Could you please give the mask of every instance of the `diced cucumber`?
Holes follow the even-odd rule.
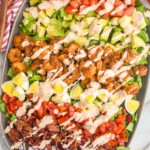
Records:
[[[35,20],[31,14],[27,12],[23,12],[23,17],[28,20],[30,21],[34,21]]]
[[[82,19],[85,23],[85,28],[86,28],[90,27],[88,26],[91,25],[94,19],[94,17],[86,17]]]
[[[124,15],[126,16],[123,16],[123,17],[119,19],[119,23],[120,25],[123,29],[127,27],[127,25],[131,23],[132,17],[128,16]]]
[[[89,11],[86,15],[86,17],[95,17],[96,15],[97,14],[93,11]]]
[[[50,17],[54,14],[55,11],[54,8],[50,8],[46,10],[46,15]]]
[[[111,19],[111,24],[115,26],[119,25],[119,18],[116,17]]]
[[[84,46],[87,41],[88,41],[86,37],[84,36],[80,36],[82,37],[78,37],[74,42],[80,45],[81,47]]]
[[[33,6],[37,4],[40,0],[30,0],[30,6]]]
[[[29,22],[25,27],[25,28],[28,32],[32,32],[34,29],[35,23],[31,22]]]
[[[119,41],[124,41],[122,40],[126,37],[125,36],[122,32],[118,31],[115,31],[117,32],[114,32],[111,39],[111,43],[114,44],[115,44]]]
[[[143,39],[136,35],[135,34],[132,38],[132,48],[136,48],[141,47],[145,45],[145,43]]]
[[[44,36],[46,32],[46,29],[43,27],[39,25],[38,27],[37,25],[37,29],[38,35],[40,38]]]
[[[30,21],[28,19],[24,18],[22,22],[25,27]]]
[[[40,11],[38,14],[38,18],[43,18],[44,20],[47,16],[44,11]]]
[[[102,32],[100,38],[102,40],[105,42],[108,40],[110,35],[113,28],[110,26],[106,26]]]
[[[108,26],[109,21],[104,19],[100,19],[100,21],[99,19],[97,23],[99,26],[100,24],[103,29],[107,24]]]
[[[104,49],[108,48],[108,47],[112,49],[113,51],[117,51],[116,47],[113,45],[109,43],[106,43],[104,47]]]
[[[50,39],[52,37],[63,36],[64,34],[64,30],[61,28],[55,25],[48,25],[47,30],[47,35]]]
[[[63,23],[62,25],[63,22],[60,21],[55,18],[51,18],[50,23],[52,25],[59,26],[57,27],[62,27]]]

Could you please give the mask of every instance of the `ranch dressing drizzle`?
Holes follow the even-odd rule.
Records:
[[[125,8],[125,5],[122,5],[118,6],[115,10],[111,12],[111,15],[114,15]]]
[[[40,54],[46,50],[46,49],[50,48],[50,46],[46,46],[43,48],[41,48],[34,53],[31,57],[31,59],[35,59],[40,56]]]
[[[17,120],[15,119],[14,121],[10,123],[10,125],[6,127],[4,131],[5,133],[6,134],[10,132],[13,127],[14,123],[16,123]]]
[[[93,5],[84,9],[84,10],[79,13],[80,15],[84,15],[88,13],[90,11],[95,11],[104,1],[105,0],[101,0],[95,5]]]
[[[11,146],[10,149],[12,150],[17,149],[23,144],[22,140],[21,142],[18,142]]]

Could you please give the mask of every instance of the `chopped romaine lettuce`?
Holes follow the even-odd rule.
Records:
[[[11,78],[13,78],[15,75],[14,71],[13,71],[11,67],[8,71],[7,75]]]

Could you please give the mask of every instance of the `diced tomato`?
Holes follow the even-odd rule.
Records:
[[[59,111],[62,112],[66,111],[67,109],[67,107],[63,106],[59,106]]]
[[[10,109],[9,105],[7,105],[6,108],[9,114],[13,114],[13,113]]]
[[[74,115],[75,111],[75,107],[73,106],[69,106],[68,109],[68,116],[70,116],[70,117]]]
[[[115,2],[114,6],[117,7],[121,5],[125,5],[124,4],[121,0],[115,0]]]
[[[124,15],[124,9],[121,10],[115,14],[111,16],[116,17],[123,17]]]
[[[48,102],[44,101],[42,104],[44,113],[45,116],[48,108]]]
[[[90,0],[83,0],[82,3],[84,5],[90,5]]]
[[[106,129],[105,124],[101,124],[99,127],[100,132],[102,133],[106,132]]]
[[[15,112],[18,108],[16,101],[11,102],[9,103],[9,107],[12,112]]]
[[[125,108],[122,108],[122,113],[124,116],[127,112]]]
[[[90,0],[90,6],[93,5],[97,4],[98,2],[98,0]]]
[[[124,12],[124,15],[131,16],[132,16],[132,15],[134,11],[134,6],[129,6],[131,7],[127,7]]]
[[[58,123],[61,124],[67,121],[69,118],[65,116],[66,117],[63,117],[59,119],[58,118]]]
[[[71,105],[68,103],[64,103],[64,105],[65,107],[69,107]]]
[[[120,134],[124,128],[125,128],[123,124],[119,124],[118,126],[118,130],[116,134]]]
[[[124,146],[125,144],[124,140],[120,139],[118,142],[120,143],[117,143],[121,146]]]
[[[111,14],[111,12],[104,14],[103,17],[105,19],[109,19]]]
[[[79,113],[83,112],[82,111],[82,109],[81,108],[77,108],[75,111]]]
[[[125,138],[127,136],[126,133],[126,129],[123,129],[120,134],[120,137]]]
[[[84,120],[82,122],[83,125],[90,120],[88,119]]]
[[[77,7],[78,9],[80,5],[77,0],[71,0],[70,2],[70,6],[76,9]]]
[[[10,96],[5,93],[4,93],[2,97],[2,100],[6,103],[8,103],[10,98]]]
[[[150,0],[146,0],[149,2],[150,4]]]
[[[81,124],[77,122],[76,121],[76,126],[80,129],[82,129],[83,128]]]
[[[84,130],[83,133],[83,135],[87,138],[91,137],[91,133],[87,130]]]
[[[131,0],[131,4],[129,5],[135,5],[135,1],[137,0]]]
[[[119,114],[116,120],[115,121],[117,124],[122,123],[120,124],[124,124],[124,122],[126,119],[126,117],[122,115]]]
[[[44,110],[42,104],[39,109],[37,111],[38,117],[41,118],[44,116]]]
[[[12,102],[17,100],[17,98],[15,97],[10,97],[9,102]]]
[[[108,130],[111,131],[117,127],[115,122],[111,121],[113,122],[109,122],[110,126],[109,124]]]
[[[27,98],[27,100],[31,100],[32,96],[33,98],[33,93],[30,93]]]
[[[117,145],[116,141],[112,140],[111,141],[110,139],[109,144],[114,147],[116,145]]]
[[[81,12],[88,7],[90,6],[85,5],[81,5],[80,8],[80,12]]]
[[[22,107],[23,103],[23,101],[21,101],[17,100],[16,103],[18,107]]]
[[[50,102],[48,105],[48,109],[54,109],[52,110],[57,109],[58,109],[58,105],[57,107],[53,102]]]
[[[72,6],[68,5],[65,9],[66,12],[70,14],[77,14],[75,13],[79,10],[78,9],[74,9]]]

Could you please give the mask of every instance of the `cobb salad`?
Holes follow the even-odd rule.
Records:
[[[137,112],[141,102],[136,97],[142,85],[142,81],[141,77],[147,75],[148,70],[147,65],[147,57],[150,49],[148,33],[146,28],[149,24],[150,11],[145,8],[139,1],[131,0],[29,0],[30,6],[23,13],[23,20],[19,26],[20,30],[20,34],[16,35],[12,41],[14,47],[10,49],[7,55],[10,62],[10,67],[7,74],[11,79],[1,85],[3,93],[0,99],[0,109],[8,119],[5,131],[12,143],[11,149],[46,150],[131,150],[126,146],[133,131],[134,127],[138,117]]]

